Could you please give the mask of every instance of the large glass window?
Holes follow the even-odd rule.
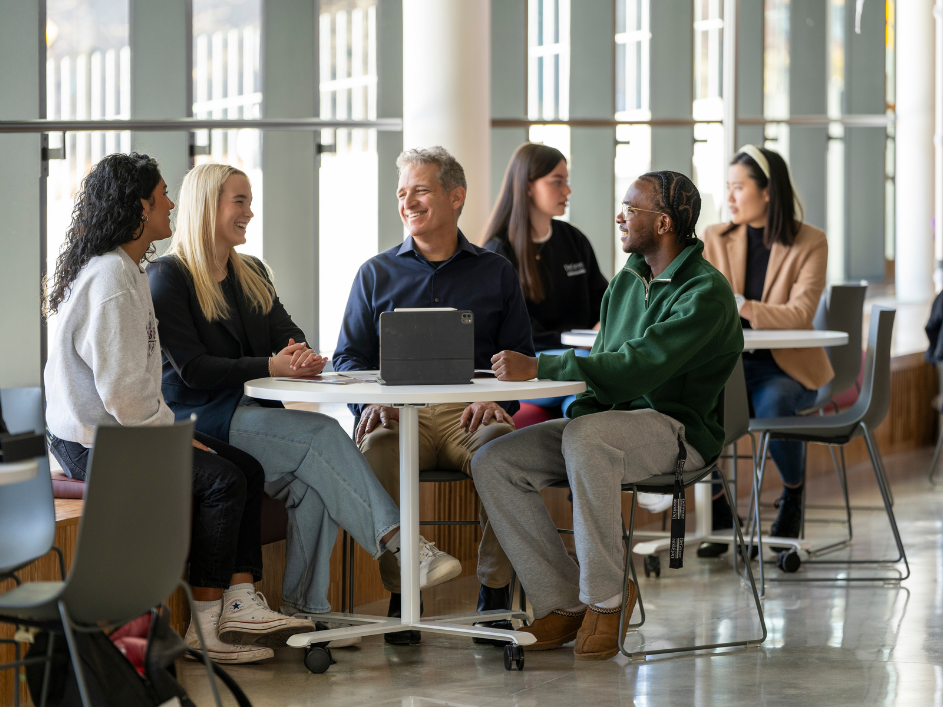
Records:
[[[360,265],[378,251],[377,196],[378,166],[376,131],[371,129],[340,129],[322,131],[322,144],[334,146],[335,152],[325,152],[321,157],[319,188],[320,207],[319,220],[319,339],[322,352],[331,353],[336,346],[343,314],[352,282]],[[376,0],[322,0],[319,23],[320,115],[321,119],[375,119],[377,115],[377,82],[376,49],[377,45]]]
[[[528,0],[528,56],[527,91],[528,116],[530,120],[569,120],[570,30],[570,0]],[[565,125],[531,125],[528,140],[555,147],[563,153],[570,163],[570,128]],[[562,218],[567,221],[569,211]]]
[[[127,0],[96,2],[89,0],[46,0],[46,118],[51,119],[126,119],[130,117],[130,78],[129,9]],[[82,180],[92,165],[107,154],[130,151],[130,134],[126,131],[111,132],[52,134],[49,138],[50,149],[65,147],[64,159],[50,160],[47,188],[47,274],[54,273],[56,260],[70,222],[76,193]],[[55,319],[54,315],[48,322],[48,341],[54,341]]]
[[[261,0],[193,0],[193,116],[200,118],[231,119],[260,118],[262,100],[260,66]],[[195,163],[213,162],[229,164],[246,172],[252,184],[254,217],[247,230],[247,242],[239,251],[262,257],[263,251],[263,183],[261,149],[261,131],[253,129],[200,131],[194,138],[197,145]]]
[[[694,84],[693,119],[717,121],[723,119],[723,0],[696,0],[694,7]],[[699,232],[709,225],[720,221],[726,196],[725,191],[727,157],[724,153],[724,135],[722,123],[697,122],[694,126],[693,169],[692,177],[698,188],[702,199],[702,206],[697,228]]]

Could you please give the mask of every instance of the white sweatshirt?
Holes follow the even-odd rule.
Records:
[[[92,258],[75,280],[66,300],[58,308],[58,324],[44,373],[47,399],[46,421],[49,429],[57,438],[91,447],[95,428],[99,424],[132,426],[173,424],[175,415],[164,402],[161,391],[161,354],[156,320],[147,276],[121,247],[109,253]]]

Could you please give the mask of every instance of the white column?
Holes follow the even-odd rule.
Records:
[[[897,5],[896,32],[897,41],[896,88],[896,237],[895,280],[897,297],[902,301],[925,301],[933,295],[932,271],[933,259],[931,219],[933,212],[934,165],[930,149],[933,142],[934,76],[932,57],[934,50],[933,0],[910,0]]]
[[[935,61],[934,65],[938,67],[936,73],[936,116],[935,145],[935,222],[936,258],[937,262],[943,261],[943,67],[943,34],[943,0],[938,0],[934,9],[936,21],[936,42]]]
[[[459,225],[470,241],[477,242],[483,230],[491,209],[490,170],[490,0],[403,0],[403,149],[440,145],[454,155],[464,168],[468,184],[468,195]]]

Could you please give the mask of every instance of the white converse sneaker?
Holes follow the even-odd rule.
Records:
[[[434,543],[427,540],[420,534],[419,539],[420,581],[420,590],[432,587],[457,577],[462,570],[460,561],[437,548]],[[401,553],[396,553],[397,560],[400,561]]]
[[[347,624],[342,622],[322,620],[317,613],[307,614],[302,612],[292,607],[281,605],[280,612],[287,616],[303,618],[311,622],[310,626],[310,630],[315,631],[314,622],[320,622],[330,630],[348,627],[353,624]],[[361,636],[339,639],[331,641],[327,644],[327,648],[333,649],[353,646],[361,642]]]
[[[222,642],[218,637],[217,628],[219,617],[219,613],[215,611],[211,612],[196,612],[191,618],[191,622],[185,636],[185,641],[187,645],[198,650],[202,650],[194,624],[194,620],[199,620],[208,655],[215,662],[229,664],[251,663],[275,657],[272,648],[242,645],[233,645]]]
[[[672,497],[670,494],[656,494],[641,492],[638,495],[638,506],[652,513],[660,513],[672,507]]]
[[[285,646],[288,638],[295,634],[311,632],[313,628],[310,622],[303,619],[286,616],[270,609],[263,595],[252,588],[225,591],[222,602],[222,615],[219,622],[218,635],[224,643],[258,645],[272,648]]]

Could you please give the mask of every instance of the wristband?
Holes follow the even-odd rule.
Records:
[[[744,295],[735,294],[735,300],[737,307],[738,314],[746,302]]]

